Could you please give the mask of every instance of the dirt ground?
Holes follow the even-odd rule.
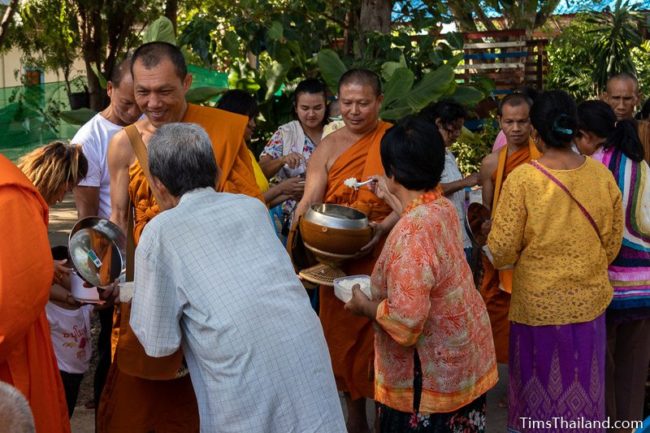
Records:
[[[78,402],[71,420],[72,433],[94,433],[94,409],[85,407],[86,403],[92,401],[93,391],[93,379],[96,362],[96,357],[94,353],[89,370],[82,381]],[[50,222],[48,230],[51,246],[66,245],[69,232],[75,222],[77,217],[72,196],[69,194],[64,201],[50,209]],[[500,366],[499,371],[500,380],[496,387],[488,393],[488,403],[487,416],[488,422],[487,433],[501,433],[506,430],[507,410],[497,403],[505,397],[507,390],[507,370],[506,366]],[[99,324],[95,316],[92,322],[93,349],[96,347],[96,339],[99,332]],[[367,408],[369,418],[374,419],[373,408],[370,403]]]

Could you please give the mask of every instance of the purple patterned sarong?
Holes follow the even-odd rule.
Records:
[[[531,326],[511,322],[509,365],[509,390],[508,433],[605,433],[601,423],[605,420],[605,402],[604,395],[606,331],[604,314],[590,322],[565,325]]]

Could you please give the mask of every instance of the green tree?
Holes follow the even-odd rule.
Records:
[[[139,30],[154,17],[158,17],[163,9],[164,4],[161,0],[152,2],[141,0],[26,0],[21,2],[17,12],[19,17],[8,31],[8,45],[21,47],[27,62],[51,70],[63,70],[68,92],[72,90],[70,86],[70,69],[75,59],[81,56],[84,60],[91,107],[96,111],[102,109],[105,103],[105,98],[100,77],[109,77],[120,55],[139,42]]]
[[[632,54],[632,49],[640,47],[642,42],[641,30],[645,25],[644,16],[636,10],[635,6],[630,5],[629,0],[617,0],[613,10],[590,14],[587,21],[595,27],[591,31],[596,36],[592,60],[594,64],[593,77],[597,90],[603,91],[609,77],[622,72],[626,72],[636,75],[636,68]]]
[[[19,1],[17,0],[11,0],[7,5],[2,12],[2,18],[0,21],[0,49],[3,45],[3,42],[6,37],[7,33],[9,27],[13,21],[14,15],[18,7]]]
[[[480,25],[485,30],[523,29],[531,31],[542,26],[552,13],[560,2],[560,0],[447,0],[449,10],[461,31],[474,31],[481,30]],[[502,17],[503,26],[497,26],[492,18],[487,15],[484,10],[489,7]],[[425,2],[433,7],[437,0],[425,0]]]
[[[644,78],[650,71],[650,44],[638,37],[639,28],[629,24],[641,25],[634,10],[616,14],[616,8],[613,12],[591,13],[578,14],[547,47],[550,68],[546,78],[546,87],[568,90],[578,101],[596,97],[603,91],[608,77],[619,72],[628,72]],[[640,80],[641,92],[646,94],[650,89],[646,80]],[[637,18],[627,21],[621,20],[630,12]],[[618,26],[608,26],[603,23],[618,21]]]
[[[547,48],[549,68],[546,78],[545,87],[549,89],[559,89],[566,90],[579,100],[586,100],[596,95],[596,88],[593,78],[595,62],[593,60],[593,48],[596,42],[596,36],[593,32],[594,26],[589,22],[587,14],[578,14],[568,26],[564,28],[559,36],[551,40]]]

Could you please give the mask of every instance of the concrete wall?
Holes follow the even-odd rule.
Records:
[[[24,67],[30,65],[24,65],[21,60],[22,52],[15,48],[0,54],[0,88],[7,87],[21,86],[20,75],[15,76],[15,71],[19,70],[21,75],[24,71]],[[63,74],[59,71],[48,71],[44,73],[43,80],[44,83],[49,83],[63,81]],[[77,59],[74,64],[72,69],[71,78],[80,75],[86,75],[85,66],[82,59]]]

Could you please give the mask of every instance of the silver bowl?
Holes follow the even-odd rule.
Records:
[[[354,230],[355,229],[364,229],[368,227],[369,223],[367,216],[362,212],[350,207],[334,204],[312,204],[305,214],[304,218],[308,221],[322,226],[330,228]]]
[[[70,233],[68,244],[70,257],[73,265],[80,277],[93,286],[100,287],[106,287],[113,283],[125,269],[126,261],[125,247],[127,238],[118,226],[106,219],[97,217],[87,217],[77,222]]]

